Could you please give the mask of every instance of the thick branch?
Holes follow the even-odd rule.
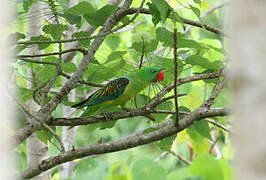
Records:
[[[78,69],[70,79],[66,82],[61,90],[53,97],[51,101],[42,107],[38,114],[39,117],[44,120],[44,122],[48,121],[51,112],[55,110],[57,106],[62,100],[64,96],[66,96],[77,83],[80,79],[82,75],[85,71],[90,61],[93,57],[95,53],[104,40],[105,36],[103,36],[95,39],[92,43],[87,51],[78,67]],[[102,28],[98,34],[99,35],[105,34],[111,30],[115,25],[118,21],[126,15],[125,13],[127,9],[128,9],[132,2],[132,0],[126,0],[123,5],[119,8],[107,19]],[[24,127],[20,130],[18,134],[17,134],[13,136],[20,141],[15,141],[20,143],[22,142],[28,137],[37,129],[39,128],[39,125],[35,124],[30,124],[31,129],[27,127],[29,126]],[[18,145],[18,143],[14,143],[14,146]]]
[[[73,87],[74,87],[81,77],[87,68],[89,63],[93,57],[95,53],[104,40],[105,36],[101,36],[103,37],[96,38],[92,43],[88,50],[86,55],[83,58],[81,62],[78,67],[78,69],[70,79],[65,83],[63,87],[52,99],[52,100],[43,107],[40,112],[47,114],[50,114],[57,106],[62,100],[64,96],[68,94]],[[133,0],[127,0],[122,7],[117,9],[107,20],[98,34],[98,35],[105,34],[105,33],[110,31],[119,20],[124,17],[124,13],[126,10],[130,5],[132,1]]]
[[[163,127],[158,130],[153,131],[149,133],[145,133],[135,134],[109,143],[97,144],[92,145],[86,148],[82,148],[75,150],[69,151],[62,153],[57,156],[51,157],[47,159],[42,161],[37,169],[28,169],[21,174],[21,177],[26,178],[31,178],[49,169],[58,165],[75,159],[97,154],[101,154],[119,151],[127,149],[146,144],[157,141],[175,134],[181,131],[191,125],[194,121],[199,120],[203,118],[217,116],[222,116],[227,114],[221,109],[211,109],[207,111],[202,108],[198,108],[193,112],[189,115],[180,120],[179,127],[175,127],[174,123],[169,122],[166,126]]]
[[[139,108],[132,111],[134,112],[119,112],[110,114],[110,117],[106,118],[106,116],[99,116],[101,115],[91,117],[79,118],[65,119],[67,118],[53,119],[52,117],[48,123],[49,125],[66,126],[73,126],[90,124],[94,123],[101,122],[108,120],[114,120],[136,116],[144,116],[148,115],[153,112],[155,113],[157,112],[153,109],[159,104],[169,99],[173,98],[173,96],[171,96],[161,99],[164,95],[171,91],[174,87],[173,83],[170,84],[170,85],[164,88],[157,94],[155,96],[147,106],[143,108]],[[179,86],[186,83],[198,80],[218,78],[220,75],[220,73],[213,73],[215,72],[211,73],[198,74],[190,77],[178,79],[177,86]],[[180,94],[180,96],[184,96],[184,94]]]

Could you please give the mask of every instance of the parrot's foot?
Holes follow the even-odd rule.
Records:
[[[102,113],[99,115],[103,115],[106,119],[107,120],[112,119],[113,115],[111,112],[104,112],[106,113]]]
[[[122,108],[123,111],[128,112],[133,116],[135,115],[135,113],[134,109],[126,108]]]

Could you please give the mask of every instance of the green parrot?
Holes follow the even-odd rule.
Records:
[[[134,97],[141,91],[147,87],[150,83],[154,82],[163,81],[164,79],[164,73],[159,67],[153,66],[149,66],[128,74],[124,76],[126,77],[121,77],[110,81],[105,87],[99,89],[83,101],[70,107],[80,109],[86,107],[88,107],[81,116],[83,117],[93,115],[98,112],[106,108],[121,105],[122,108],[124,108],[126,104],[130,99]]]

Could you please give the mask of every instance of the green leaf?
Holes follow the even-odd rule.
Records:
[[[118,48],[120,40],[120,36],[115,35],[112,35],[108,36],[105,40],[106,44],[110,47],[112,51],[116,50]]]
[[[162,23],[164,23],[170,14],[172,10],[172,9],[169,5],[165,0],[152,0],[152,4],[154,4],[154,5],[160,13],[160,18]]]
[[[48,24],[50,25],[45,25],[42,29],[42,31],[46,33],[51,35],[54,40],[58,40],[59,38],[59,34],[60,36],[64,35],[62,34],[63,32],[68,30],[68,26],[67,25],[57,24]]]
[[[176,137],[176,135],[174,135],[169,137],[168,137],[161,140],[155,143],[160,147],[160,149],[163,151],[170,151],[173,143]]]
[[[189,168],[179,168],[175,170],[170,173],[168,177],[168,180],[184,180],[186,177],[187,171],[188,173]]]
[[[197,19],[201,19],[200,16],[200,10],[197,8],[191,5],[189,5],[194,14],[199,18]]]
[[[74,38],[80,38],[87,37],[89,38],[91,34],[88,32],[84,31],[80,31],[80,32],[73,33],[72,36]],[[90,40],[86,39],[82,40],[78,40],[79,43],[82,47],[87,48],[88,48],[90,44]]]
[[[150,100],[149,96],[147,96],[143,94],[137,94],[136,99],[137,107],[142,107],[146,105],[149,101]]]
[[[123,24],[129,23],[130,21],[129,17],[127,16],[126,16],[120,20]]]
[[[31,41],[51,41],[51,39],[47,37],[40,35],[39,36],[35,36],[31,37]],[[52,44],[46,43],[44,44],[38,44],[38,50],[42,50],[45,49],[51,45]]]
[[[119,58],[120,59],[121,59],[123,55],[127,54],[127,51],[116,51],[112,52],[112,53],[108,55],[107,60],[106,62],[110,62],[115,60]]]
[[[144,51],[146,52],[150,52],[156,50],[158,45],[158,41],[154,39],[148,42],[145,42],[144,47]],[[135,49],[138,52],[142,52],[143,50],[143,42],[141,41],[137,41],[139,42],[135,42],[133,43],[131,48]]]
[[[110,121],[106,122],[102,122],[100,126],[100,129],[113,128],[115,126],[116,122],[117,121]]]
[[[18,96],[19,100],[23,103],[31,99],[32,99],[32,97],[33,91],[29,89],[25,88],[18,88],[17,91]]]
[[[102,64],[96,65],[98,64],[90,64],[86,72],[85,73],[85,79],[87,76],[87,80],[89,81],[96,82],[100,82],[105,81],[111,78],[115,78],[114,77],[121,69],[122,68],[126,65],[126,61],[123,59],[122,59],[118,61],[112,61],[108,63]]]
[[[222,168],[224,179],[222,180],[229,180],[234,179],[233,176],[233,170],[231,166],[230,168],[229,161],[226,159],[222,158],[218,160],[220,165]]]
[[[161,20],[160,13],[156,6],[153,4],[149,2],[146,4],[149,6],[149,10],[152,16],[152,21],[155,27]]]
[[[21,44],[17,45],[14,49],[14,51],[18,54],[19,53],[30,46],[31,45],[24,44],[26,45],[19,45]],[[38,45],[38,47],[39,47],[39,46]]]
[[[195,3],[200,4],[201,4],[201,0],[193,0]]]
[[[42,69],[38,72],[37,71],[37,76],[39,79],[40,80],[43,82],[45,82],[49,80],[55,73],[56,72],[56,68],[55,66],[45,65],[44,65]]]
[[[16,42],[21,39],[24,39],[26,37],[25,34],[18,32],[14,33],[12,33],[8,36],[7,40],[8,39],[9,41]]]
[[[210,144],[208,140],[201,135],[201,134],[194,130],[190,128],[187,128],[186,131],[189,135],[192,141],[191,141],[193,148],[194,151],[198,154],[203,154],[208,152],[209,150]]]
[[[75,168],[75,172],[72,177],[73,180],[89,180],[87,179],[96,180],[101,180],[105,178],[107,176],[108,172],[108,166],[109,166],[107,161],[97,160],[99,159],[86,158],[88,159],[83,159],[77,162],[77,166]],[[89,172],[88,170],[89,168]]]
[[[222,168],[217,159],[216,161],[212,156],[208,154],[203,154],[205,155],[200,155],[194,160],[193,161],[189,169],[189,170],[188,174],[194,176],[200,176],[204,178],[206,180],[223,180],[224,178]]]
[[[48,144],[48,140],[49,142],[53,137],[53,136],[50,132],[42,130],[36,132],[37,136],[43,143]],[[54,126],[50,126],[51,129],[55,131],[53,132],[56,132],[56,127]]]
[[[96,13],[88,14],[84,15],[84,17],[87,21],[89,23],[92,25],[97,27],[98,26],[102,26],[110,15],[112,14],[117,7],[112,5],[107,5],[97,11]]]
[[[30,7],[38,1],[36,0],[23,0],[23,7],[26,13],[27,13]]]
[[[208,122],[201,120],[203,121],[199,121],[193,122],[195,123],[188,128],[190,128],[198,132],[203,136],[211,140],[212,140],[210,133],[210,129],[208,123]]]
[[[185,30],[185,24],[183,18],[179,16],[181,15],[178,14],[178,12],[174,12],[172,13],[173,15],[173,21],[176,22],[176,21],[180,23],[182,26],[183,30]]]
[[[160,41],[164,43],[163,45],[166,46],[173,47],[173,32],[168,31],[166,28],[160,27],[156,29],[156,38]],[[178,39],[180,38],[179,36]]]
[[[159,41],[163,42],[163,45],[166,46],[173,48],[173,32],[170,31],[165,28],[161,27],[160,27],[156,29],[156,37]],[[197,49],[201,48],[201,44],[193,40],[185,39],[183,33],[182,35],[179,31],[177,34],[177,44],[178,48],[197,48]]]
[[[58,63],[58,58],[54,56],[49,56],[47,57],[42,59],[42,61],[47,62],[48,62]]]
[[[127,180],[132,179],[132,176],[130,170],[127,165],[126,163],[116,162],[112,164],[111,165],[109,168],[109,172],[108,176],[103,180]]]
[[[192,65],[196,65],[204,68],[214,70],[218,70],[223,66],[221,62],[217,61],[213,62],[211,62],[207,59],[203,57],[196,55],[191,55],[193,56],[188,57],[185,62]]]
[[[167,178],[166,173],[164,168],[157,163],[152,160],[146,159],[140,159],[136,161],[135,161],[133,165],[131,171],[132,169],[133,180],[166,180]]]
[[[179,106],[178,109],[179,111],[188,112],[190,113],[191,112],[190,109],[184,106]],[[179,114],[179,119],[181,119],[186,115],[183,115]]]
[[[159,104],[155,109],[158,110],[172,110],[173,106],[173,105],[172,101],[166,101],[164,102]],[[165,114],[154,114],[156,113],[152,114],[152,115],[156,120],[156,122],[161,122],[165,120],[165,118],[169,115]]]
[[[81,16],[71,14],[65,13],[63,14],[59,14],[59,16],[63,17],[69,24],[76,25],[78,29],[79,28],[81,27]]]
[[[75,72],[77,69],[76,65],[75,64],[71,62],[67,62],[67,63],[62,62],[62,69],[64,72],[71,73]]]
[[[96,12],[95,8],[88,2],[83,1],[74,6],[70,8],[63,12],[66,14],[76,15],[79,16],[79,15],[92,14]]]

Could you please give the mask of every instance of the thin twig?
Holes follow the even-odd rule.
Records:
[[[208,152],[211,154],[219,139],[219,137],[217,137],[213,142],[210,147]]]
[[[95,87],[104,87],[105,85],[104,84],[100,84],[86,81],[82,79],[78,81],[80,84],[83,84]],[[60,74],[61,75],[66,78],[69,79],[71,78],[71,76],[61,71]]]
[[[23,58],[19,58],[20,60],[31,63],[40,64],[55,65],[56,67],[57,63],[51,62],[42,61],[29,59]]]
[[[100,37],[104,37],[105,36],[116,32],[127,26],[127,25],[131,23],[136,19],[140,12],[144,4],[145,0],[143,0],[139,8],[135,8],[138,9],[140,9],[135,12],[136,13],[132,18],[131,20],[114,29],[104,33],[95,35],[95,36],[86,37],[82,37],[71,39],[63,40],[45,41],[22,41],[16,43],[18,44],[45,44],[62,43],[68,43],[76,41],[84,40],[88,40],[95,39]]]
[[[56,55],[60,55],[71,52],[75,51],[79,51],[83,53],[84,54],[86,54],[86,50],[82,48],[74,48],[76,49],[70,49],[59,52],[61,51],[58,52],[48,53],[41,54],[27,55],[19,55],[15,57],[18,59],[22,59],[23,61],[23,58],[27,58],[42,57]],[[59,44],[61,43],[60,41]]]
[[[204,17],[218,9],[223,7],[229,4],[230,3],[224,3],[220,4],[216,6],[209,9],[200,16],[200,18],[204,18]],[[189,25],[189,27],[188,25],[183,33],[187,33],[191,30],[193,26]],[[194,21],[199,23],[201,21],[198,20]]]
[[[143,62],[144,55],[145,51],[145,44],[143,36],[142,38],[143,45],[142,48],[142,52],[139,66],[139,69],[141,69]],[[134,97],[134,103],[136,108],[138,108],[137,105],[136,97]]]
[[[204,119],[206,121],[214,125],[215,126],[216,126],[222,129],[231,134],[232,133],[231,130],[228,129],[228,128],[221,124],[211,119],[206,119],[208,118]]]
[[[162,153],[153,161],[158,162],[159,161],[169,154],[169,153],[170,152],[166,151]]]
[[[188,160],[184,158],[180,155],[176,153],[172,150],[170,151],[171,153],[172,154],[180,160],[184,162],[185,164],[190,165],[191,165],[191,162]]]
[[[40,123],[43,127],[53,135],[59,143],[61,147],[61,152],[65,152],[65,149],[60,137],[44,122],[39,118],[34,115],[21,103],[20,102],[19,100],[12,95],[11,95],[16,102],[23,111],[24,112],[31,118],[35,120]]]
[[[176,119],[175,124],[177,128],[178,126],[179,116],[178,103],[178,99],[177,86],[178,70],[178,62],[177,55],[178,57],[177,52],[177,30],[178,29],[174,28],[174,32],[173,37],[174,41],[173,42],[174,44],[173,45],[174,49],[173,47],[174,61],[174,68],[175,66],[174,71],[174,93],[175,99],[174,97],[175,107],[176,115]]]
[[[79,65],[77,70],[69,80],[65,82],[65,83],[61,89],[56,93],[49,102],[42,107],[41,108],[38,112],[38,117],[42,117],[43,121],[48,122],[50,117],[51,112],[55,110],[58,105],[63,99],[76,85],[82,76],[82,75],[85,71],[87,69],[88,65],[105,38],[105,33],[110,31],[126,14],[125,15],[126,10],[131,6],[132,0],[125,0],[122,6],[116,9],[114,13],[110,15],[98,33],[98,34],[103,36],[102,37],[96,38],[90,45],[87,50],[88,54],[84,55]],[[17,146],[32,134],[36,129],[40,128],[40,124],[34,124],[30,123],[28,126],[24,126],[18,130],[16,134],[15,134],[10,138],[15,141],[12,144],[12,148],[13,148]]]
[[[182,21],[186,24],[192,25],[200,28],[206,29],[208,31],[212,32],[216,34],[219,34],[225,36],[227,35],[222,31],[219,29],[206,24],[202,24],[198,22],[193,21],[185,18],[182,18]],[[138,9],[136,8],[130,8],[127,10],[127,14],[131,14],[136,13]],[[140,13],[147,14],[151,14],[149,10],[145,8],[142,8],[140,11]]]
[[[215,98],[217,97],[220,92],[224,87],[227,81],[227,77],[224,77],[222,81],[217,83],[213,89],[211,94],[208,100],[203,103],[202,106],[202,107],[206,108],[210,108],[210,107],[214,102]],[[221,72],[222,74],[222,71]]]
[[[143,62],[144,55],[145,51],[145,44],[143,36],[142,37],[142,44],[143,44],[142,48],[142,52],[139,66],[139,69],[141,69]]]
[[[86,37],[82,37],[71,39],[64,40],[44,41],[22,41],[15,43],[18,44],[43,44],[62,43],[68,43],[83,40],[89,40],[105,36],[116,32],[128,25],[128,24],[132,22],[133,21],[129,21],[129,22],[111,31],[110,31],[100,34],[94,36]],[[222,31],[221,30],[206,24],[202,24],[198,22],[193,21],[188,19],[182,18],[183,22],[187,24],[202,28],[214,33],[226,36],[226,34]],[[125,11],[125,15],[129,14],[133,14],[138,12],[141,13],[146,14],[150,14],[149,10],[144,8],[130,8],[126,10]]]

